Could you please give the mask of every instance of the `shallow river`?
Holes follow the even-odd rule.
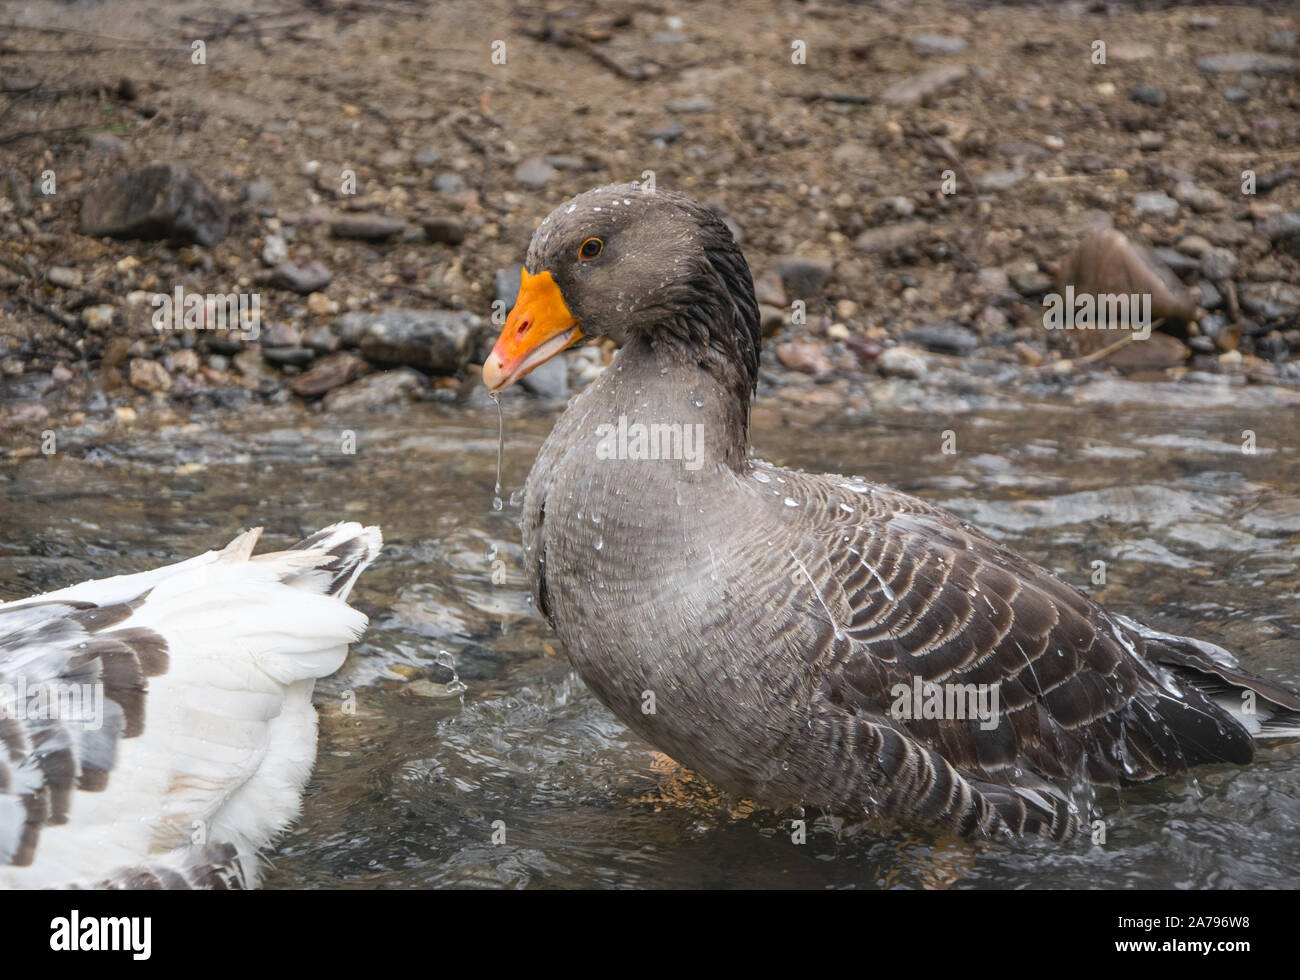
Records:
[[[321,525],[344,518],[382,524],[386,549],[353,594],[372,625],[340,673],[317,686],[321,747],[300,820],[274,852],[269,887],[1187,887],[1300,886],[1300,748],[1266,750],[1251,768],[1214,767],[1184,778],[1097,796],[1106,843],[970,845],[916,834],[843,834],[819,820],[802,846],[790,840],[791,816],[720,796],[634,737],[584,689],[528,599],[519,564],[518,491],[559,406],[507,400],[501,510],[493,510],[498,418],[491,406],[424,405],[341,420],[296,407],[252,408],[150,430],[92,425],[62,437],[60,453],[0,462],[0,598],[13,598],[101,575],[139,570],[222,545],[244,525],[265,525],[264,545],[284,546]],[[941,395],[893,385],[870,413],[781,408],[776,398],[761,399],[753,418],[755,452],[778,463],[868,476],[942,503],[1117,610],[1165,630],[1197,634],[1234,650],[1249,668],[1300,687],[1300,399],[1295,392],[1193,379],[1179,384],[1095,381],[1065,390],[980,384]],[[956,453],[941,452],[943,430],[953,430]],[[341,453],[345,430],[355,433],[356,454]],[[1097,560],[1105,563],[1106,584],[1093,584]]]

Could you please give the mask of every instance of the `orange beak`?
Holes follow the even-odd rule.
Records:
[[[485,384],[492,393],[501,391],[584,336],[578,326],[550,272],[545,270],[531,276],[526,269],[521,269],[521,286],[517,300],[493,349],[483,366],[482,375]]]

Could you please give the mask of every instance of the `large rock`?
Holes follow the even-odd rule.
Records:
[[[229,229],[229,218],[224,204],[210,193],[199,177],[182,163],[153,165],[108,179],[93,186],[83,199],[80,214],[80,232],[88,236],[145,239],[172,239],[211,247],[224,239]]]
[[[345,344],[355,345],[369,362],[383,366],[411,366],[435,374],[454,374],[465,366],[482,320],[478,316],[464,312],[393,309],[376,313],[349,313],[339,318],[336,331]]]

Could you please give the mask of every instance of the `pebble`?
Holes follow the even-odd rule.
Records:
[[[946,55],[959,53],[967,48],[967,43],[963,38],[953,36],[933,34],[921,34],[912,39],[913,48],[920,55],[925,56]]]
[[[1196,285],[1200,297],[1199,306],[1207,310],[1216,310],[1224,303],[1222,294],[1212,281],[1203,278]]]
[[[274,198],[274,186],[268,178],[259,177],[245,184],[243,191],[243,201],[254,206],[267,204]]]
[[[1052,288],[1052,280],[1048,275],[1038,269],[1036,265],[1019,268],[1009,274],[1011,285],[1023,296],[1031,298],[1043,295]]]
[[[1249,72],[1257,74],[1289,74],[1300,68],[1300,63],[1293,58],[1282,55],[1256,52],[1240,52],[1200,58],[1195,65],[1199,70],[1208,74],[1242,73]]]
[[[146,392],[167,391],[172,387],[172,379],[162,365],[152,360],[141,358],[133,358],[129,364],[129,383],[133,387]]]
[[[276,287],[303,295],[316,293],[326,288],[332,280],[332,274],[328,268],[318,261],[298,259],[282,262],[276,266],[272,273],[270,281]]]
[[[964,355],[970,353],[978,344],[978,338],[971,330],[953,320],[945,320],[933,324],[919,325],[908,330],[902,335],[908,343],[938,353],[954,355]]]
[[[892,251],[903,246],[911,244],[928,234],[930,227],[928,221],[916,220],[869,229],[861,233],[854,241],[854,246],[858,251],[870,254]]]
[[[690,97],[668,100],[663,107],[670,113],[693,114],[714,112],[717,106],[713,99],[703,96],[693,96]]]
[[[539,189],[544,187],[552,181],[559,173],[542,158],[531,158],[520,163],[514,170],[514,180],[525,186]]]
[[[211,247],[225,238],[229,228],[229,218],[225,205],[209,191],[197,174],[183,163],[153,165],[113,177],[92,186],[83,198],[79,218],[79,229],[83,235],[152,240],[169,238]]]
[[[433,184],[434,190],[445,195],[457,195],[464,191],[465,185],[463,178],[453,173],[442,173],[435,178]]]
[[[1175,199],[1190,206],[1196,213],[1208,213],[1225,210],[1227,202],[1223,195],[1211,188],[1204,188],[1190,181],[1181,181],[1176,184],[1174,191]]]
[[[437,165],[442,159],[442,154],[438,149],[431,147],[425,147],[416,151],[413,156],[414,163],[418,166],[425,167],[429,167]]]
[[[428,238],[431,242],[457,246],[463,242],[467,234],[465,225],[457,219],[449,217],[434,217],[423,219],[421,223]]]
[[[914,348],[903,346],[896,346],[885,349],[876,360],[879,371],[885,375],[916,379],[923,377],[928,372],[928,365],[923,354]]]
[[[1207,239],[1199,235],[1192,234],[1182,237],[1177,243],[1177,248],[1185,254],[1199,258],[1213,246]]]
[[[83,277],[81,271],[73,268],[65,267],[52,267],[47,272],[46,277],[48,282],[57,287],[69,289],[78,288],[82,285]]]
[[[1231,279],[1236,272],[1237,262],[1235,254],[1227,249],[1212,246],[1201,255],[1200,266],[1201,273],[1208,279],[1215,281],[1221,281]]]
[[[1179,206],[1178,202],[1162,192],[1154,191],[1135,193],[1134,198],[1134,205],[1140,213],[1171,215],[1177,213]]]
[[[289,366],[304,367],[310,364],[316,356],[313,350],[303,347],[263,348],[263,356],[266,361],[277,366]]]
[[[797,298],[808,299],[820,296],[823,287],[833,274],[833,266],[829,261],[809,256],[785,256],[777,261],[775,268],[789,294]]]
[[[1169,266],[1176,273],[1181,276],[1199,269],[1200,264],[1195,258],[1191,257],[1180,251],[1167,247],[1158,247],[1153,250],[1155,255]]]
[[[99,331],[105,331],[112,328],[114,320],[114,307],[110,305],[92,305],[83,309],[80,315],[82,323],[88,328]]]
[[[471,350],[471,346],[481,322],[478,317],[465,312],[392,309],[376,313],[349,313],[340,318],[345,325],[340,328],[340,335],[353,330],[349,322],[362,324],[355,335],[360,352],[368,361],[384,366],[400,365],[417,367],[434,374],[454,374],[466,365]]]
[[[1143,83],[1137,83],[1130,90],[1130,98],[1136,102],[1152,106],[1162,106],[1166,101],[1167,97],[1165,91],[1159,87]]]
[[[685,127],[679,120],[672,120],[653,127],[645,131],[645,136],[653,140],[660,140],[666,143],[675,142],[685,131]]]
[[[885,90],[880,97],[882,102],[887,105],[903,106],[923,103],[966,78],[968,73],[964,66],[946,65],[928,70],[895,83]]]
[[[341,412],[372,411],[410,400],[423,386],[419,374],[409,369],[376,373],[330,392],[325,398],[324,407],[328,412]]]
[[[819,345],[810,341],[794,341],[777,345],[776,355],[781,364],[792,370],[818,377],[827,375],[833,372],[833,365]]]
[[[288,247],[284,238],[277,234],[271,234],[266,237],[265,244],[261,254],[262,260],[266,265],[274,267],[288,258]]]
[[[380,241],[392,238],[404,232],[405,224],[401,219],[386,216],[378,213],[362,212],[352,212],[333,215],[330,219],[330,228],[333,235],[340,238]]]
[[[1164,146],[1165,140],[1164,135],[1156,131],[1145,130],[1138,133],[1138,146],[1141,151],[1148,152],[1159,150]]]
[[[290,383],[290,389],[300,397],[309,398],[320,397],[351,382],[362,375],[365,370],[365,362],[355,354],[346,352],[325,357]]]
[[[1239,301],[1244,310],[1268,320],[1284,317],[1293,317],[1300,313],[1300,288],[1284,282],[1272,282],[1270,283],[1251,283],[1242,287],[1239,292]]]

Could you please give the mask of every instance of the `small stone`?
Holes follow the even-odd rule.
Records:
[[[647,138],[654,140],[661,140],[665,143],[671,143],[677,140],[685,131],[685,127],[679,120],[671,120],[646,130],[645,134]]]
[[[1152,152],[1160,149],[1164,146],[1165,140],[1163,134],[1155,131],[1145,130],[1138,133],[1138,146],[1141,151],[1146,152]]]
[[[309,398],[320,397],[351,382],[362,375],[365,369],[364,361],[353,353],[339,353],[324,358],[290,383],[290,389],[300,397]]]
[[[307,299],[307,307],[309,312],[315,315],[329,315],[337,312],[338,307],[336,303],[332,300],[323,292],[312,292]]]
[[[1286,74],[1295,72],[1300,65],[1294,58],[1281,55],[1255,52],[1240,52],[1197,59],[1196,66],[1199,70],[1208,74],[1242,73],[1267,74]]]
[[[82,285],[83,277],[81,271],[73,268],[65,267],[52,267],[47,272],[46,277],[48,282],[57,287],[68,289],[78,288]]]
[[[917,220],[870,229],[861,233],[854,241],[854,247],[859,251],[869,254],[888,252],[916,242],[929,233],[930,227],[927,221]]]
[[[716,104],[713,99],[703,96],[694,96],[690,97],[670,100],[663,106],[669,113],[693,114],[713,112],[716,108]]]
[[[788,302],[787,294],[780,273],[774,268],[768,268],[754,280],[755,295],[759,303],[781,308],[785,307]]]
[[[797,298],[808,299],[820,296],[821,290],[833,274],[833,266],[829,261],[810,256],[799,255],[783,257],[777,261],[775,268],[789,294]]]
[[[1217,191],[1210,188],[1203,188],[1190,181],[1179,181],[1175,187],[1174,196],[1177,200],[1188,205],[1198,213],[1207,213],[1224,210],[1227,203],[1223,195]]]
[[[260,339],[264,347],[297,347],[302,345],[302,331],[296,325],[284,322],[272,322],[264,326]]]
[[[924,56],[946,55],[959,53],[967,48],[967,42],[962,38],[951,36],[932,34],[921,34],[912,39],[912,46],[918,54]]]
[[[1130,90],[1130,98],[1136,102],[1152,106],[1162,106],[1166,101],[1167,96],[1162,88],[1143,83],[1137,83]]]
[[[949,319],[932,324],[919,325],[908,330],[902,335],[908,343],[933,352],[954,355],[964,355],[973,350],[978,344],[978,337],[964,326]]]
[[[90,329],[98,331],[106,331],[112,328],[115,314],[114,307],[110,305],[93,305],[83,309],[80,314],[82,323]]]
[[[333,235],[340,238],[380,241],[392,238],[404,232],[405,224],[402,220],[375,213],[359,212],[334,215],[330,220],[330,228]]]
[[[1027,176],[1024,171],[1016,170],[1004,170],[984,174],[976,179],[976,186],[981,192],[993,193],[1010,188],[1019,183]]]
[[[466,364],[480,320],[469,313],[447,311],[389,310],[375,314],[366,314],[366,324],[358,339],[358,347],[367,360],[380,365],[403,365],[416,367],[434,374],[454,374]]]
[[[116,135],[109,133],[100,132],[92,135],[88,142],[88,148],[90,152],[103,156],[120,156],[126,153],[127,148],[125,142]]]
[[[409,401],[423,386],[417,373],[408,369],[377,373],[332,391],[325,397],[324,408],[331,412],[358,412],[373,411]]]
[[[1133,61],[1148,60],[1156,56],[1157,52],[1154,46],[1146,42],[1126,41],[1119,40],[1109,44],[1106,51],[1107,59],[1115,61]]]
[[[163,366],[155,361],[142,358],[133,358],[129,364],[129,382],[131,386],[140,390],[150,392],[164,392],[170,390],[172,383],[172,379]]]
[[[266,239],[261,255],[262,261],[268,266],[275,266],[287,259],[288,249],[286,241],[280,234],[269,234]]]
[[[270,180],[264,177],[258,177],[246,184],[243,190],[243,198],[244,202],[254,206],[266,205],[273,199],[275,191],[274,186]]]
[[[776,355],[781,364],[791,370],[816,376],[823,376],[833,372],[833,364],[818,344],[808,341],[794,341],[777,345]]]
[[[432,147],[427,147],[417,150],[412,157],[416,165],[422,167],[431,167],[436,165],[441,162],[442,156],[441,152],[437,149]]]
[[[528,187],[539,189],[544,187],[552,181],[557,175],[557,170],[540,158],[531,158],[520,163],[514,170],[514,178],[516,182]]]
[[[881,94],[881,101],[887,105],[902,106],[920,104],[932,98],[966,78],[969,71],[963,66],[943,65],[902,80],[892,85]]]
[[[885,375],[916,379],[924,377],[928,370],[928,365],[923,355],[914,348],[903,346],[896,346],[885,349],[876,360],[879,371]]]
[[[1243,309],[1266,320],[1272,320],[1284,317],[1293,317],[1300,313],[1300,288],[1283,282],[1271,282],[1269,283],[1251,283],[1242,287],[1239,292],[1239,300]]]
[[[1186,255],[1180,251],[1166,247],[1158,247],[1153,250],[1155,255],[1177,274],[1183,276],[1200,268],[1200,263],[1194,258]]]
[[[459,175],[452,173],[443,173],[436,177],[433,184],[435,191],[447,195],[456,195],[462,193],[465,187],[464,181]]]
[[[1191,234],[1183,237],[1177,243],[1177,248],[1184,254],[1199,258],[1212,247],[1211,243],[1205,238],[1199,235]]]
[[[1011,283],[1020,295],[1032,298],[1046,294],[1052,287],[1052,279],[1035,265],[1027,265],[1012,272],[1009,276]]]
[[[433,217],[423,219],[421,223],[429,240],[433,242],[456,246],[463,242],[467,234],[465,225],[457,219],[449,217]]]
[[[1224,303],[1222,294],[1212,281],[1203,278],[1196,285],[1199,295],[1199,306],[1206,310],[1216,310]]]
[[[114,407],[114,415],[115,421],[121,424],[130,424],[136,421],[137,413],[133,407],[124,405]]]
[[[278,348],[263,348],[263,356],[266,361],[277,366],[287,366],[304,367],[310,364],[315,358],[315,352],[308,348],[302,347],[282,347]]]
[[[194,350],[186,348],[168,352],[163,359],[163,365],[168,372],[175,375],[193,376],[198,372],[200,365],[198,354]]]
[[[318,324],[308,328],[304,331],[302,339],[303,345],[318,353],[331,353],[338,350],[340,346],[340,339],[328,326]]]
[[[172,163],[151,166],[114,177],[93,186],[82,200],[78,229],[83,235],[152,240],[169,238],[211,247],[225,238],[230,223],[225,206],[211,193],[196,174],[185,165]]]
[[[836,302],[835,307],[836,315],[843,320],[847,320],[853,317],[857,312],[858,308],[858,304],[852,300],[846,299],[841,299]]]
[[[1140,192],[1134,195],[1134,204],[1137,210],[1141,213],[1167,215],[1172,215],[1178,213],[1179,205],[1177,201],[1162,192]]]
[[[1225,99],[1230,102],[1236,104],[1246,103],[1251,97],[1251,93],[1247,90],[1238,86],[1225,86],[1222,93]]]
[[[282,262],[276,266],[271,275],[270,281],[273,286],[302,295],[314,294],[326,288],[332,280],[332,274],[328,268],[318,261],[298,259]]]
[[[1235,274],[1237,266],[1237,260],[1235,254],[1227,249],[1216,247],[1211,247],[1202,254],[1200,262],[1200,272],[1208,279],[1215,281],[1221,281],[1231,279]]]

